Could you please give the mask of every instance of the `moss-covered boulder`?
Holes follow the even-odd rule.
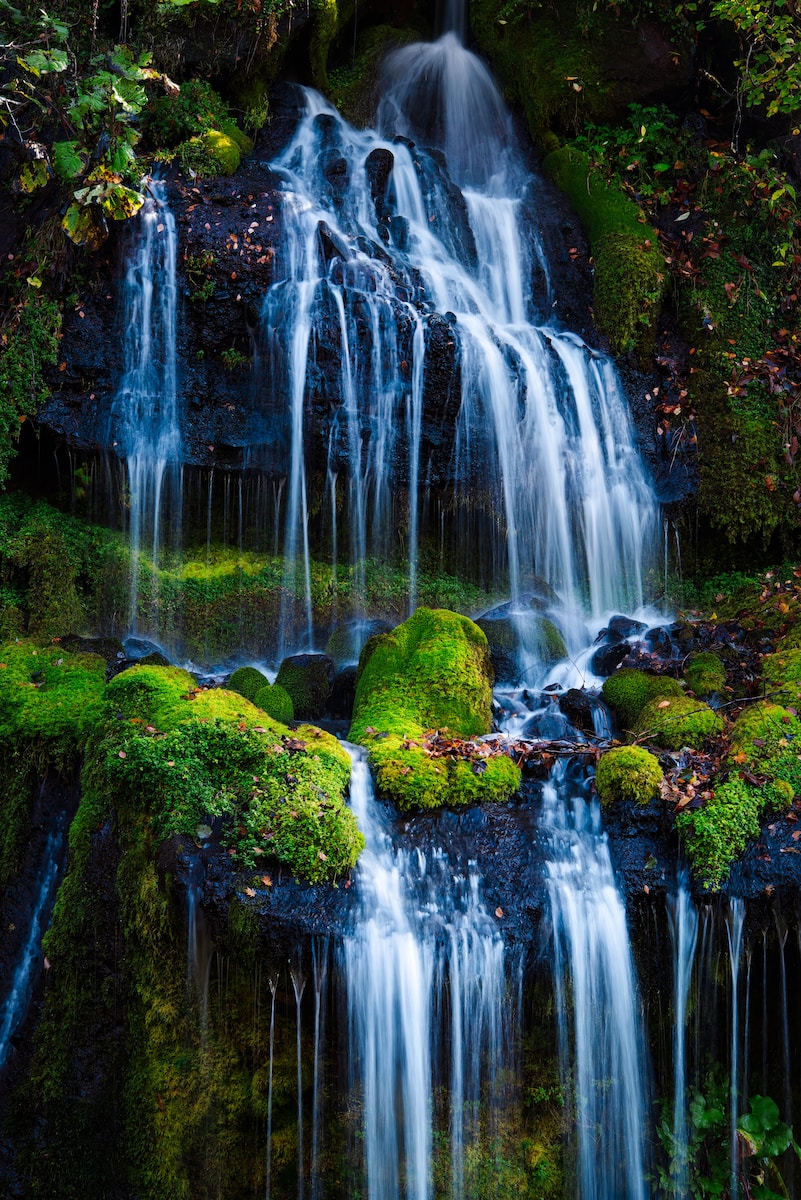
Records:
[[[268,684],[258,690],[254,698],[254,704],[278,722],[287,725],[294,720],[294,710],[291,698],[283,687],[277,684]]]
[[[69,653],[56,644],[27,640],[0,645],[0,759],[3,765],[0,780],[0,887],[6,885],[18,872],[30,833],[30,816],[39,781],[51,770],[69,778],[77,773],[83,746],[92,728],[105,685],[106,663],[98,654]]]
[[[715,654],[711,652],[700,652],[691,656],[684,674],[689,689],[699,696],[709,696],[721,691],[726,685],[726,672],[722,660]]]
[[[323,714],[330,696],[335,673],[334,663],[328,655],[310,653],[290,656],[282,661],[275,682],[286,691],[291,699],[296,718],[301,719],[317,717]]]
[[[641,737],[665,749],[678,750],[686,746],[700,748],[712,737],[723,732],[723,720],[717,713],[700,701],[684,696],[651,700],[641,711],[635,723],[635,732]]]
[[[780,699],[785,702],[797,701],[801,696],[801,649],[797,648],[782,649],[771,655],[766,656],[762,662],[762,671],[767,691],[773,693],[776,699]]]
[[[269,679],[255,667],[245,666],[234,671],[228,681],[228,689],[237,693],[254,702],[257,694],[269,684]]]
[[[759,835],[759,817],[762,806],[759,790],[750,786],[738,776],[716,786],[712,798],[699,810],[679,813],[676,820],[695,874],[708,889],[717,890],[728,875],[731,864],[744,850],[749,840]]]
[[[519,770],[505,755],[489,754],[486,743],[468,742],[474,736],[490,731],[491,673],[488,644],[482,631],[470,619],[448,611],[422,609],[393,631],[371,639],[362,654],[350,739],[368,748],[368,760],[376,774],[379,790],[405,808],[506,799],[519,785]],[[431,730],[448,731],[448,737],[436,744],[425,737]]]
[[[587,155],[568,147],[550,152],[544,161],[544,169],[566,195],[587,232],[595,262],[595,276],[593,309],[596,326],[608,339],[614,354],[636,349],[643,356],[651,349],[665,283],[665,266],[659,247],[656,231],[643,222],[638,205],[624,194],[616,184],[608,182],[594,167]]]
[[[683,696],[683,690],[678,682],[670,677],[632,668],[623,668],[610,675],[604,682],[602,688],[602,698],[615,712],[622,727],[629,730],[633,728],[642,710],[651,700]]]
[[[175,834],[195,836],[199,826],[219,824],[222,841],[231,848],[239,865],[254,866],[260,858],[274,856],[312,883],[334,878],[353,866],[364,841],[343,798],[350,778],[350,758],[334,737],[309,725],[292,732],[240,695],[223,689],[199,689],[189,674],[176,668],[134,667],[111,680],[103,700],[104,720],[92,746],[90,776],[94,787],[150,811],[154,831],[159,840]]]
[[[616,747],[602,756],[596,771],[596,787],[601,804],[607,804],[622,800],[630,800],[644,805],[657,794],[663,775],[658,759],[648,751],[638,746]]]

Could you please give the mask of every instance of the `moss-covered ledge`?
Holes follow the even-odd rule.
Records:
[[[595,262],[594,317],[596,327],[608,338],[612,351],[617,354],[634,350],[643,358],[653,347],[654,333],[665,285],[665,266],[655,230],[643,221],[637,204],[622,193],[617,185],[606,181],[584,153],[570,148],[560,148],[547,155],[543,164],[545,172],[565,194],[586,230]]]
[[[448,611],[420,608],[405,622],[390,633],[374,636],[362,651],[350,739],[366,747],[379,790],[403,808],[428,808],[507,799],[519,786],[520,773],[515,763],[488,743],[471,740],[491,728],[491,670],[487,637],[469,618]]]

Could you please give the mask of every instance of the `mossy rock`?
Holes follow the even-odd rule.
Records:
[[[687,667],[684,673],[684,677],[690,690],[699,696],[708,696],[722,691],[726,683],[726,672],[722,660],[715,654],[711,652],[701,652],[691,656]]]
[[[229,690],[234,691],[254,702],[257,694],[269,684],[267,677],[255,667],[245,666],[235,670],[229,678],[227,686]]]
[[[732,863],[743,851],[749,841],[759,835],[760,828],[759,819],[763,804],[759,789],[752,787],[739,778],[732,778],[714,788],[714,795],[700,810],[680,812],[675,820],[684,840],[686,849],[695,874],[708,889],[717,890],[727,877]]]
[[[601,757],[596,772],[596,788],[602,805],[624,800],[630,800],[643,805],[657,794],[663,775],[658,759],[648,751],[639,747],[629,746],[611,749]]]
[[[277,684],[268,684],[258,690],[254,698],[255,705],[275,720],[287,725],[294,720],[294,710],[291,698],[284,688]]]
[[[161,840],[176,834],[194,837],[199,826],[222,822],[222,841],[234,851],[237,864],[249,868],[274,855],[296,874],[314,883],[336,878],[354,865],[364,841],[343,798],[350,779],[350,758],[334,737],[310,725],[292,732],[241,695],[224,689],[199,689],[189,674],[176,668],[134,667],[110,681],[104,703],[105,722],[93,743],[88,778],[92,785],[132,807],[150,812],[155,836]]]
[[[622,727],[632,730],[643,709],[651,700],[683,696],[683,690],[678,682],[670,677],[639,670],[635,668],[624,668],[615,672],[604,681],[602,688],[602,698],[615,712]]]
[[[57,644],[42,644],[32,640],[7,643],[0,647],[0,742],[12,742],[17,739],[37,740],[58,758],[76,749],[96,719],[106,682],[106,662],[99,655],[67,652]]]
[[[794,796],[801,793],[801,723],[795,715],[779,705],[770,701],[747,706],[738,717],[731,730],[731,754],[728,760],[733,769],[739,766],[737,756],[745,754],[752,772],[767,777],[762,792],[767,802],[779,808],[793,800]]]
[[[686,746],[700,748],[712,737],[722,733],[723,721],[721,717],[701,701],[684,696],[651,700],[641,711],[635,725],[636,733],[664,749],[678,750]]]
[[[641,221],[639,206],[624,194],[616,184],[607,182],[584,153],[565,147],[548,154],[543,165],[546,172],[566,195],[587,232],[595,262],[594,302],[593,309],[596,326],[608,338],[612,351],[617,354],[636,349],[642,358],[651,350],[665,284],[665,267],[655,230]]]
[[[801,696],[801,649],[781,650],[762,659],[762,672],[766,686],[766,690],[777,694],[776,698],[788,701],[797,701]]]
[[[333,661],[325,654],[299,654],[284,659],[281,664],[275,682],[285,690],[291,699],[296,719],[305,719],[319,716],[324,713],[331,692],[335,671]]]
[[[405,808],[506,799],[519,786],[519,769],[504,755],[485,757],[477,751],[464,758],[430,758],[422,744],[426,731],[439,729],[463,739],[489,731],[491,720],[491,669],[487,639],[477,625],[465,617],[447,611],[421,608],[392,632],[370,639],[362,653],[350,739],[368,748],[368,760],[376,773],[379,790]]]

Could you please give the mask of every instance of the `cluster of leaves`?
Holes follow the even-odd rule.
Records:
[[[677,1181],[687,1172],[690,1194],[700,1200],[717,1200],[731,1193],[731,1133],[729,1125],[729,1081],[722,1071],[713,1070],[707,1073],[704,1093],[693,1087],[688,1107],[689,1121],[687,1145],[677,1145],[673,1136],[672,1124],[667,1106],[656,1131],[669,1163],[658,1167],[661,1194],[668,1198],[688,1194],[677,1190]],[[755,1095],[750,1098],[748,1111],[737,1120],[737,1155],[738,1193],[756,1200],[781,1200],[789,1194],[780,1169],[779,1160],[789,1149],[801,1159],[801,1149],[794,1140],[792,1129],[782,1120],[778,1106],[769,1096]]]

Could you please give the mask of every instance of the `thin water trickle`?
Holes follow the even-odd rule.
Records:
[[[558,767],[543,791],[543,825],[551,846],[546,877],[553,927],[553,958],[563,1084],[572,1112],[576,1150],[576,1195],[579,1200],[644,1200],[647,1195],[643,1140],[648,1094],[639,1004],[623,903],[615,883],[606,837],[601,828],[600,808]]]
[[[292,982],[296,1005],[296,1042],[297,1076],[297,1194],[298,1200],[303,1200],[305,1191],[304,1136],[302,1061],[302,999],[307,980],[299,965],[294,965],[289,969]]]
[[[176,358],[177,306],[176,268],[178,239],[175,220],[168,203],[165,183],[152,179],[147,182],[148,197],[132,226],[120,301],[120,320],[123,338],[123,371],[111,411],[111,442],[127,464],[127,495],[124,506],[131,556],[129,623],[134,632],[141,626],[139,607],[141,555],[148,552],[153,568],[150,580],[151,604],[154,608],[158,565],[163,548],[176,549],[180,538],[182,477]]]
[[[739,1059],[740,1039],[739,1016],[739,975],[745,907],[744,900],[731,896],[726,921],[726,929],[729,955],[731,995],[730,1036],[730,1109],[729,1113],[730,1135],[730,1197],[734,1200],[739,1196],[738,1175],[738,1145],[737,1124],[740,1093],[739,1078]]]
[[[0,1026],[0,1072],[5,1065],[11,1050],[13,1036],[26,1017],[35,981],[41,970],[41,944],[54,898],[64,835],[64,820],[61,816],[49,835],[43,852],[34,900],[26,936],[14,969],[9,988],[4,997]]]
[[[680,1199],[689,1196],[689,1158],[687,1112],[686,1046],[687,1040],[686,1024],[688,1003],[698,937],[698,914],[690,898],[688,873],[686,868],[679,873],[676,893],[668,900],[668,913],[673,953],[674,999],[673,1044],[673,1062],[674,1066],[672,1150],[671,1160],[674,1195]]]

